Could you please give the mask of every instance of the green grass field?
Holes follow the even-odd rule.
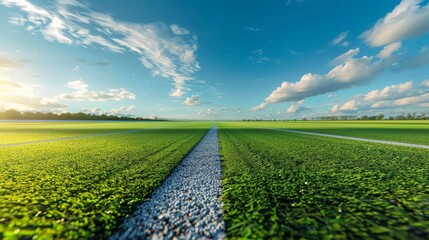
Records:
[[[106,237],[136,205],[142,202],[153,191],[209,129],[211,123],[72,123],[56,124],[46,123],[26,124],[3,124],[0,132],[7,131],[9,140],[3,143],[10,143],[68,136],[72,134],[90,134],[104,132],[113,132],[134,129],[148,129],[144,131],[106,136],[76,139],[0,148],[0,238],[14,238],[37,235],[42,238],[61,238]],[[23,138],[25,132],[32,133],[31,137]],[[17,129],[16,140],[10,133]],[[161,129],[150,129],[158,126]]]
[[[231,124],[235,124],[238,126],[279,128],[286,129],[330,134],[355,137],[394,141],[429,145],[429,121],[425,120],[408,120],[406,121],[280,121],[274,122],[270,121],[266,122],[231,122]]]
[[[278,126],[274,123],[246,124],[234,123],[219,123],[219,140],[221,144],[223,175],[223,196],[228,236],[240,238],[313,238],[317,236],[325,238],[344,239],[374,238],[427,239],[429,230],[429,150],[394,146],[268,130],[250,128],[259,125]],[[317,127],[322,123],[316,123]]]
[[[279,128],[429,145],[429,121],[345,121],[327,122],[297,121],[293,122],[219,122],[218,127],[222,166],[222,198],[224,205],[227,236],[231,238],[331,238],[428,239],[429,233],[429,150],[339,139],[269,130],[257,128]],[[0,122],[0,239],[30,238],[36,235],[40,238],[105,238],[160,184],[204,135],[213,124],[207,122]],[[6,144],[19,144],[28,142],[32,144],[10,146]],[[111,136],[99,134],[117,133]],[[63,139],[78,136],[83,138]]]

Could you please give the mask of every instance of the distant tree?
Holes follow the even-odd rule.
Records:
[[[99,115],[89,114],[81,112],[77,113],[64,113],[58,114],[47,112],[49,113],[35,112],[26,112],[22,113],[18,111],[14,110],[8,110],[4,112],[0,112],[0,119],[14,120],[18,120],[22,119],[27,120],[130,120],[137,121],[135,120],[142,121],[163,121],[165,120],[136,117],[124,116],[106,115]]]
[[[380,120],[384,119],[384,115],[382,114],[380,114],[375,117],[376,120]]]

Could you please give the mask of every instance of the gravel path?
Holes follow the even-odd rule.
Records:
[[[220,181],[221,173],[221,169],[216,125],[215,124],[203,138],[164,182],[163,185],[153,192],[149,200],[145,202],[135,211],[131,217],[127,218],[122,226],[120,231],[112,235],[109,239],[221,239],[225,238],[225,224],[222,217],[223,215],[222,204],[219,198],[221,194],[221,186]]]
[[[352,137],[336,135],[319,133],[301,131],[273,128],[260,128],[263,129],[274,130],[288,132],[302,134],[312,135],[328,137],[344,139],[360,141],[366,142],[377,143],[378,143],[401,146],[412,147],[418,148],[429,149],[429,145],[416,144],[399,142],[380,140],[370,139],[364,138]]]

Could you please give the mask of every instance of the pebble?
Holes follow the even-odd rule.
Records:
[[[185,158],[159,188],[152,193],[149,200],[144,202],[130,217],[125,220],[121,227],[121,229],[110,236],[110,240],[121,239],[223,239],[226,237],[225,232],[225,225],[223,217],[222,203],[220,199],[221,193],[221,168],[216,123],[191,152]]]

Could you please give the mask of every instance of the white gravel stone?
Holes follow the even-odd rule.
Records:
[[[126,219],[120,230],[112,235],[109,239],[170,239],[174,238],[179,239],[225,239],[225,224],[223,220],[223,214],[209,214],[212,213],[223,213],[222,208],[222,203],[219,199],[221,195],[221,169],[216,125],[214,125],[204,137],[186,157],[158,189],[153,192],[149,200],[145,202],[134,212],[132,216]]]

